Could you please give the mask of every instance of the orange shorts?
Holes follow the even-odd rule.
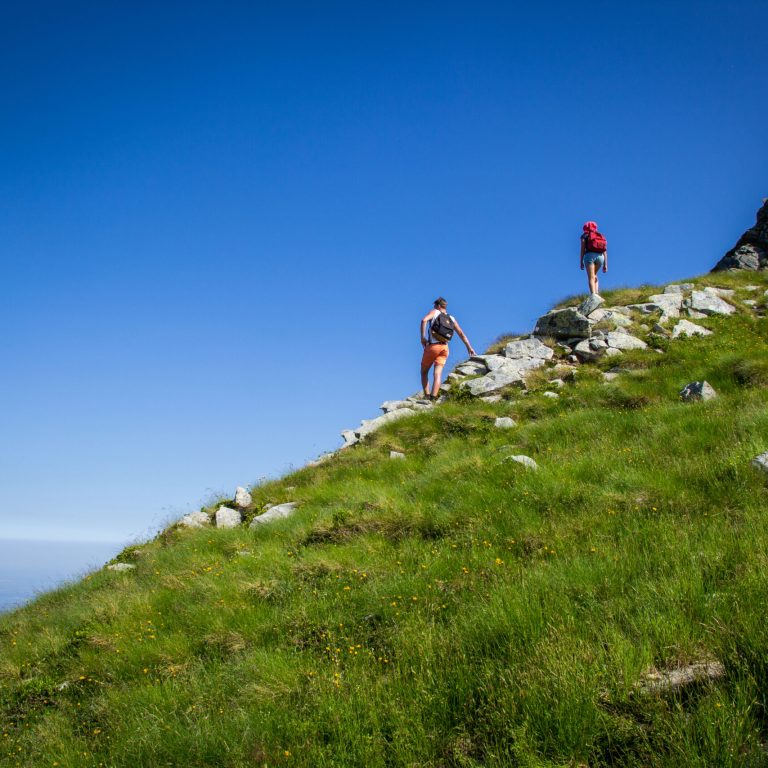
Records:
[[[430,344],[425,347],[421,363],[421,371],[428,370],[433,364],[440,365],[445,365],[447,361],[449,354],[448,344]]]

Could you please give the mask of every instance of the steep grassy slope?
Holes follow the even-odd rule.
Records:
[[[527,396],[515,391],[502,403],[452,402],[396,423],[328,462],[253,489],[255,513],[267,502],[299,500],[296,516],[255,530],[170,530],[120,558],[136,562],[137,570],[123,574],[102,571],[0,619],[0,765],[41,766],[577,766],[768,766],[768,623],[768,483],[749,461],[768,447],[768,322],[744,306],[735,316],[696,321],[716,331],[713,337],[653,342],[666,350],[631,352],[618,359],[627,371],[607,385],[600,372],[618,360],[581,367],[556,400],[541,396],[546,377],[539,374]],[[705,658],[725,664],[725,679],[671,696],[641,693],[635,686],[649,668],[665,669]],[[683,404],[678,389],[696,379],[707,379],[721,395],[709,403]],[[699,280],[719,285],[758,284],[761,298],[768,280],[755,275],[723,274]],[[504,459],[526,453],[539,463],[536,473]],[[520,426],[498,431],[492,419],[512,414]],[[391,448],[406,452],[404,462],[388,459]]]

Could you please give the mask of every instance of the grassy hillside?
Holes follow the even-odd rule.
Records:
[[[529,395],[512,390],[500,404],[457,400],[393,424],[323,464],[254,488],[253,516],[268,502],[296,500],[302,504],[295,516],[254,530],[172,529],[117,558],[138,566],[127,574],[101,571],[0,618],[0,766],[226,766],[703,766],[768,766],[768,569],[768,481],[749,462],[768,447],[768,321],[737,300],[750,297],[765,305],[766,277],[753,274],[712,274],[696,282],[735,287],[757,283],[759,291],[736,293],[737,315],[695,321],[715,331],[712,337],[674,340],[635,329],[657,347],[578,367],[554,400],[543,396],[546,374],[534,374]],[[720,660],[725,677],[672,695],[642,692],[636,685],[650,669],[663,670],[702,660]],[[706,403],[680,403],[679,388],[696,379],[710,381],[720,396]],[[609,303],[625,303],[657,291],[653,287],[607,296]],[[524,453],[540,464],[533,472],[505,458]],[[510,431],[494,428],[494,417],[512,415],[519,425]],[[600,371],[617,364],[626,370],[608,384]],[[391,449],[406,452],[406,460],[390,460]]]

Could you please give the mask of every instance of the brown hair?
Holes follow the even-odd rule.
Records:
[[[438,297],[434,302],[434,307],[437,308],[443,308],[447,307],[447,300],[442,297]]]

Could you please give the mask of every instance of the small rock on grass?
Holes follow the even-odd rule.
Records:
[[[705,380],[700,382],[693,382],[685,386],[680,392],[680,397],[684,402],[701,401],[710,400],[718,396],[713,387]]]
[[[691,686],[720,680],[725,677],[725,667],[718,661],[703,661],[692,663],[682,667],[662,671],[652,670],[645,673],[640,681],[634,685],[637,691],[644,694],[658,693],[663,694],[672,694]]]
[[[516,422],[510,417],[499,417],[495,419],[494,425],[498,428],[505,429],[511,428],[516,426]]]
[[[544,393],[543,391],[543,396],[551,399],[555,399],[559,398],[559,394],[551,391],[545,391]]]
[[[768,452],[759,455],[752,460],[752,466],[756,467],[756,468],[768,473]]]
[[[693,335],[705,336],[712,335],[712,331],[689,321],[683,319],[676,324],[672,332],[672,337],[677,338],[682,335],[695,336]]]
[[[211,521],[209,515],[201,511],[196,511],[182,517],[179,524],[185,527],[194,528],[199,528],[210,524]]]
[[[512,455],[508,456],[506,460],[515,462],[520,464],[527,468],[527,469],[536,470],[538,469],[538,464],[530,457],[523,455]]]
[[[235,505],[240,508],[247,508],[252,503],[252,499],[251,495],[245,488],[241,487],[237,487],[235,492],[234,501]]]
[[[264,523],[290,516],[295,511],[298,506],[298,502],[288,502],[276,505],[271,507],[266,511],[252,520],[249,527],[255,528]]]
[[[107,569],[112,571],[119,572],[124,572],[131,571],[137,567],[133,564],[123,563],[115,563],[117,564],[106,565]]]
[[[390,459],[405,459],[406,457],[404,453],[398,451],[392,450],[391,450],[389,455]]]
[[[240,525],[242,521],[242,516],[240,511],[224,506],[216,510],[215,520],[217,528],[227,529],[236,527]]]

